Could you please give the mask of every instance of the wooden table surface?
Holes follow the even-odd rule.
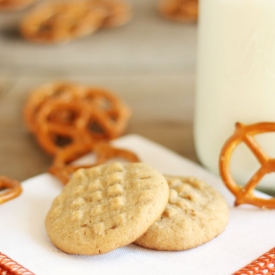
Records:
[[[32,89],[42,84],[57,80],[66,80],[94,86],[99,86],[112,90],[124,100],[132,109],[133,115],[124,134],[136,133],[161,144],[183,156],[198,163],[195,151],[193,137],[193,123],[197,25],[185,25],[167,21],[160,16],[156,10],[157,0],[134,0],[129,1],[132,6],[134,17],[128,24],[116,29],[100,31],[98,34],[62,45],[43,46],[30,43],[21,38],[17,31],[18,24],[27,11],[15,13],[0,13],[0,164],[0,174],[9,176],[21,181],[47,171],[52,159],[37,144],[33,136],[28,131],[24,123],[22,111],[28,96]]]

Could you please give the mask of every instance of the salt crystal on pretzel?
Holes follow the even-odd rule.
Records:
[[[249,204],[257,206],[263,208],[267,208],[271,209],[275,208],[275,198],[267,199],[261,198],[254,195],[254,189],[265,175],[269,173],[275,172],[275,159],[271,158],[267,155],[265,153],[259,145],[254,138],[255,135],[260,134],[271,132],[275,132],[275,123],[261,122],[263,123],[259,123],[250,125],[244,125],[240,123],[236,123],[236,127],[235,131],[231,137],[226,141],[221,151],[220,156],[219,162],[220,174],[225,184],[230,191],[234,194],[236,198],[235,205],[237,206],[241,204]],[[260,164],[261,166],[256,172],[250,179],[247,184],[243,186],[239,186],[235,181],[230,171],[230,159],[233,152],[237,145],[243,142],[245,143],[255,156]]]

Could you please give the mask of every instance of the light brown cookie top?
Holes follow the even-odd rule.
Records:
[[[159,250],[184,250],[196,247],[211,240],[221,233],[226,227],[228,220],[228,207],[223,197],[213,188],[204,182],[191,177],[187,178],[181,177],[165,176],[168,182],[170,190],[169,202],[160,219],[151,226],[145,234],[135,241],[136,244],[147,248]]]
[[[166,180],[162,174],[145,164],[141,163],[121,163],[117,162],[102,165],[87,169],[80,169],[75,172],[71,180],[64,188],[61,194],[54,200],[46,218],[46,228],[51,241],[60,249],[65,252],[72,254],[84,254],[89,255],[106,253],[120,247],[131,243],[143,234],[161,215],[167,203],[169,194],[169,188]]]

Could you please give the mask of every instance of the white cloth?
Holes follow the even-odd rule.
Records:
[[[275,210],[262,210],[251,206],[233,207],[233,197],[218,178],[201,167],[150,141],[135,135],[131,135],[120,138],[113,143],[117,146],[127,148],[137,153],[143,162],[147,163],[164,173],[174,175],[192,175],[204,180],[221,192],[226,199],[230,208],[229,224],[224,232],[216,238],[207,243],[196,248],[180,252],[164,252],[145,249],[132,244],[103,255],[95,256],[88,256],[68,255],[58,250],[50,241],[45,230],[44,219],[53,199],[62,191],[62,185],[49,174],[45,174],[35,177],[23,182],[24,192],[17,198],[0,206],[0,251],[38,275],[71,275],[80,274],[84,275],[97,274],[129,274],[134,275],[159,274],[179,274],[194,275],[198,274],[221,275],[231,274],[269,250],[275,245]]]

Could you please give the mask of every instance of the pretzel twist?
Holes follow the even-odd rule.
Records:
[[[30,131],[35,132],[37,124],[36,118],[38,113],[39,113],[41,108],[46,101],[53,99],[60,99],[64,101],[64,102],[73,101],[82,90],[87,89],[84,86],[71,83],[63,82],[51,82],[53,83],[48,83],[41,86],[33,90],[26,103],[24,109],[24,118],[27,126]]]
[[[52,43],[65,42],[80,37],[88,35],[96,31],[101,25],[106,15],[104,10],[91,8],[87,1],[64,2],[50,3],[43,5],[35,10],[26,17],[25,17],[20,26],[20,31],[25,38],[32,41],[42,43]]]
[[[261,148],[254,138],[255,135],[275,131],[275,123],[260,123],[249,125],[244,125],[240,123],[236,123],[236,127],[235,131],[232,136],[228,139],[221,150],[219,164],[220,174],[224,182],[227,187],[236,197],[235,204],[237,206],[241,204],[251,204],[259,207],[266,208],[275,208],[275,198],[267,199],[256,197],[253,192],[254,189],[265,174],[275,172],[275,159],[268,157],[265,153]],[[261,166],[256,172],[250,179],[247,184],[241,187],[236,183],[231,174],[230,169],[230,159],[233,152],[237,145],[244,142],[252,152],[255,156]]]
[[[79,145],[78,144],[72,148],[67,148],[63,150],[55,157],[53,165],[49,168],[49,172],[55,176],[65,185],[66,185],[70,178],[73,172],[74,172],[78,169],[83,168],[88,168],[99,165],[105,163],[110,160],[117,158],[121,158],[127,161],[132,162],[139,162],[140,160],[136,154],[126,149],[118,148],[113,147],[107,143],[103,142],[99,142],[94,146],[93,144]],[[87,150],[95,152],[96,160],[94,163],[83,165],[76,165],[70,164],[72,161],[85,154],[89,152]]]
[[[43,43],[56,43],[65,42],[77,38],[89,35],[93,33],[102,27],[116,27],[124,24],[130,19],[131,15],[130,7],[123,2],[118,0],[76,0],[78,1],[62,2],[54,2],[43,5],[36,9],[24,18],[20,25],[21,34],[27,39],[34,42]]]
[[[196,22],[198,18],[198,4],[199,6],[198,0],[162,0],[159,5],[159,10],[161,14],[161,15],[171,20],[175,20],[176,21],[185,23],[186,22]]]
[[[0,176],[0,190],[3,189],[5,190],[3,191],[1,191],[0,194],[0,204],[1,204],[10,200],[20,195],[22,191],[22,189],[21,184],[17,181],[8,177],[4,176]]]
[[[101,25],[101,27],[105,28],[116,27],[120,26],[128,22],[131,17],[131,10],[130,6],[125,3],[126,2],[115,0],[95,0],[93,1],[94,9],[103,10],[106,15],[106,16]]]
[[[36,0],[0,0],[0,10],[8,11],[19,10],[24,8],[28,6],[34,2]]]
[[[30,96],[25,106],[24,113],[25,121],[31,132],[33,132],[38,142],[45,151],[54,157],[53,163],[49,170],[49,172],[58,177],[62,183],[66,184],[72,174],[76,169],[94,166],[101,164],[110,159],[117,157],[123,158],[129,161],[139,161],[138,157],[132,152],[122,149],[114,148],[108,144],[109,141],[121,135],[125,128],[131,113],[129,108],[116,95],[109,91],[101,88],[81,86],[69,83],[57,82],[44,85],[35,90]],[[89,152],[95,152],[97,159],[95,163],[87,165],[74,165],[70,163]]]
[[[125,128],[131,113],[128,107],[116,96],[111,92],[100,88],[92,87],[87,87],[66,83],[56,83],[54,84],[49,84],[40,88],[33,92],[28,101],[24,110],[25,121],[29,128],[35,135],[39,143],[46,152],[52,155],[56,155],[59,151],[65,147],[74,147],[77,143],[86,144],[95,144],[99,141],[105,140],[107,141],[116,138],[123,132]]]

